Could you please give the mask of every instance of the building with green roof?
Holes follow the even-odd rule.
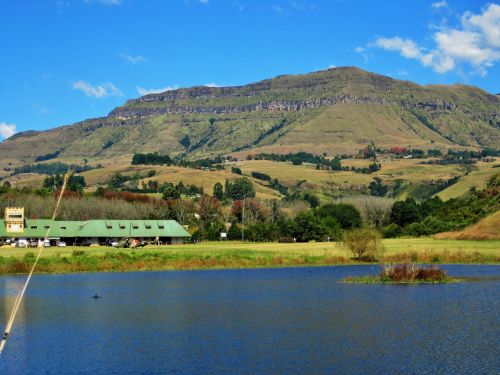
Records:
[[[157,241],[166,244],[173,244],[184,243],[190,238],[190,234],[176,220],[100,220],[78,221],[54,221],[47,219],[22,219],[23,226],[16,226],[16,230],[12,232],[9,219],[6,215],[4,220],[0,221],[0,239],[22,239],[28,241],[40,241],[47,237],[54,244],[59,241],[63,241],[70,245],[102,245],[125,238],[133,238],[142,241]],[[19,224],[19,218],[16,219]]]

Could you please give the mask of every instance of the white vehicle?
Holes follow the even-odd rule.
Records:
[[[18,244],[17,242],[17,247],[23,248],[28,247],[28,241],[25,239],[19,239]]]
[[[67,246],[65,242],[63,241],[59,241],[57,244],[58,247],[65,247]]]
[[[49,240],[45,240],[43,243],[43,246],[46,247],[50,247],[51,245]]]

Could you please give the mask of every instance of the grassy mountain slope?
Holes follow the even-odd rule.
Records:
[[[500,98],[473,87],[459,85],[449,86],[437,85],[423,86],[347,67],[294,76],[282,76],[244,86],[219,88],[195,87],[148,95],[129,101],[111,112],[108,116],[46,131],[20,133],[0,143],[0,167],[31,162],[37,157],[58,152],[57,158],[69,160],[73,159],[105,160],[137,152],[157,152],[194,158],[231,153],[238,155],[258,151],[286,152],[302,150],[332,154],[354,153],[373,139],[378,146],[406,146],[414,148],[483,147],[500,148]]]
[[[473,225],[468,227],[461,231],[449,232],[442,233],[435,235],[435,238],[442,239],[474,240],[500,240],[500,210],[494,213],[481,220],[477,223]]]

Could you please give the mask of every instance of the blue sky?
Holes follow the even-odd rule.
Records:
[[[105,115],[128,99],[150,92],[195,85],[240,85],[283,74],[300,74],[336,66],[357,66],[363,69],[419,83],[464,83],[478,86],[492,93],[500,93],[500,3],[478,1],[322,0],[0,0],[0,140],[16,132],[32,129],[41,130]]]

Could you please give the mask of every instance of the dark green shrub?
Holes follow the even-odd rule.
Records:
[[[402,228],[398,225],[394,223],[392,223],[382,228],[382,234],[384,238],[393,238],[401,236],[403,232]]]
[[[342,229],[347,229],[356,228],[360,227],[362,222],[360,213],[353,205],[341,203],[342,204],[326,204],[318,208],[316,212],[321,218],[332,217],[338,222]]]

